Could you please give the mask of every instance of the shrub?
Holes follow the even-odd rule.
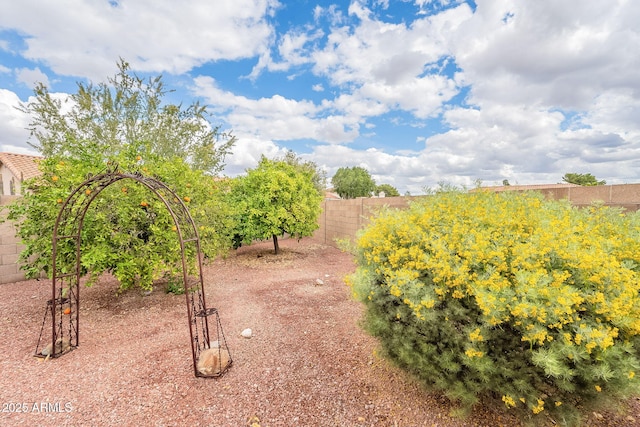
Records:
[[[539,194],[442,192],[413,203],[407,210],[382,210],[358,237],[358,270],[347,279],[355,296],[366,304],[365,328],[379,339],[384,350],[393,360],[468,409],[482,399],[494,400],[534,421],[548,414],[564,425],[577,422],[582,410],[611,399],[621,399],[638,392],[640,313],[640,218],[635,214],[624,215],[618,210],[602,206],[578,209],[565,202],[547,201]]]
[[[137,286],[143,289],[152,289],[155,280],[182,274],[180,246],[171,215],[162,202],[149,190],[133,180],[122,180],[109,186],[93,201],[84,218],[81,251],[81,271],[90,275],[87,285],[93,284],[102,273],[109,272],[119,280],[121,291]],[[20,256],[27,277],[38,277],[43,270],[51,278],[53,227],[62,204],[88,173],[99,174],[98,161],[51,156],[40,162],[41,175],[25,182],[28,192],[11,205],[8,218],[18,224],[18,234],[26,245]],[[214,257],[226,251],[231,245],[231,237],[226,231],[234,228],[223,200],[226,184],[189,167],[182,159],[176,158],[169,160],[147,153],[140,156],[138,151],[121,154],[117,159],[125,172],[135,172],[154,177],[166,183],[184,199],[198,229],[202,254],[206,257]],[[69,271],[73,271],[75,260],[75,245],[60,247],[57,262]],[[188,246],[189,269],[193,272],[197,258],[195,252]]]
[[[236,247],[242,244],[250,244],[253,240],[273,238],[275,255],[279,253],[278,237],[287,234],[298,239],[307,236],[311,236],[318,227],[318,220],[321,210],[320,204],[323,198],[314,183],[314,177],[317,175],[312,167],[298,164],[291,160],[270,160],[263,156],[256,168],[247,170],[247,174],[234,179],[230,187],[228,202],[236,212],[235,219],[236,229],[234,230]]]
[[[204,256],[213,256],[227,249],[232,244],[225,232],[234,228],[229,209],[222,201],[227,184],[212,177],[224,168],[223,161],[235,142],[235,138],[209,123],[206,108],[196,103],[186,106],[168,103],[163,99],[167,93],[161,76],[144,80],[132,73],[128,63],[120,59],[117,74],[102,83],[78,83],[77,92],[63,99],[51,93],[44,84],[35,85],[34,96],[19,108],[30,117],[29,129],[33,138],[27,142],[44,156],[39,166],[42,175],[25,182],[26,194],[9,207],[9,219],[14,221],[25,246],[19,257],[27,277],[39,277],[42,271],[51,276],[53,228],[60,208],[72,191],[85,181],[88,174],[97,175],[118,165],[120,171],[152,176],[167,184],[183,198],[198,228]],[[81,269],[83,273],[91,273],[89,285],[103,272],[111,272],[121,283],[121,290],[137,285],[150,290],[154,280],[181,271],[180,246],[173,227],[173,219],[157,198],[139,183],[120,181],[107,187],[91,204],[82,227]],[[62,271],[73,271],[76,257],[74,243],[59,248],[56,260]],[[196,258],[195,247],[186,249],[193,273]]]

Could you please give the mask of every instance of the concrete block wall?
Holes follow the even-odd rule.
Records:
[[[640,210],[640,184],[620,184],[616,185],[612,185],[580,187],[557,188],[540,190],[547,198],[559,200],[563,199],[567,199],[573,204],[581,207],[590,205],[595,202],[599,202],[609,206],[620,207],[629,212]],[[518,191],[527,191],[525,190],[515,190]]]
[[[361,219],[363,210],[362,205],[364,199],[352,199],[348,200],[325,200],[322,204],[322,212],[319,223],[320,228],[314,233],[314,237],[324,242],[333,242],[337,239],[352,238],[357,230],[361,228]]]
[[[25,280],[25,274],[20,268],[18,261],[20,252],[24,249],[24,246],[16,235],[16,229],[12,222],[7,221],[0,223],[0,284],[16,282]],[[0,208],[3,208],[12,201],[16,197],[4,196],[0,196]],[[1,214],[4,220],[6,216],[6,211],[3,209]]]
[[[414,197],[390,197],[388,198],[362,198],[343,200],[325,200],[322,204],[322,213],[319,219],[319,228],[314,234],[314,238],[321,241],[326,244],[335,245],[335,239],[345,239],[354,240],[358,231],[367,225],[370,219],[376,212],[376,211],[384,206],[394,208],[406,208],[411,200],[417,199]]]
[[[418,198],[427,196],[414,196],[410,197],[364,198],[345,200],[324,200],[323,205],[323,212],[319,220],[319,228],[314,235],[314,238],[326,244],[335,246],[335,238],[355,240],[358,231],[368,223],[369,219],[379,207],[386,206],[402,209],[408,206],[409,202]],[[554,188],[539,190],[546,198],[559,200],[566,199],[576,206],[588,206],[595,202],[600,202],[606,205],[623,208],[626,212],[634,212],[640,210],[640,184],[621,184],[615,185],[584,187]]]

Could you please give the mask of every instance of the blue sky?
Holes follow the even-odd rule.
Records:
[[[479,179],[484,185],[555,183],[567,172],[590,173],[610,184],[640,182],[640,2],[620,0],[415,0],[336,1],[332,2],[257,0],[127,0],[63,1],[29,0],[5,3],[0,18],[0,151],[30,152],[26,129],[29,119],[13,107],[29,100],[35,81],[44,82],[57,97],[76,92],[76,81],[102,81],[115,74],[118,58],[125,58],[139,76],[162,76],[174,102],[201,101],[213,113],[211,123],[232,131],[238,140],[224,173],[233,177],[255,166],[261,155],[280,157],[289,149],[325,169],[330,178],[339,167],[362,166],[370,172],[378,184],[391,184],[403,193],[420,194],[441,182],[471,187]]]

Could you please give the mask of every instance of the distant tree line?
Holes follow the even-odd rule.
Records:
[[[603,180],[597,180],[596,177],[589,173],[584,174],[576,173],[567,173],[563,176],[562,180],[568,183],[575,184],[583,186],[590,186],[605,185],[607,181]]]
[[[352,167],[343,167],[339,168],[331,180],[334,191],[342,198],[347,199],[351,199],[359,197],[369,197],[373,195],[378,196],[382,193],[386,196],[391,197],[395,197],[400,195],[397,189],[389,184],[384,184],[376,185],[375,181],[370,174],[365,168],[358,166]]]

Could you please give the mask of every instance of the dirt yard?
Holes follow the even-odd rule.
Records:
[[[156,426],[251,426],[255,427],[298,426],[520,426],[517,420],[496,409],[477,408],[467,420],[450,416],[453,407],[441,396],[427,392],[409,376],[376,355],[376,342],[358,327],[363,307],[352,299],[343,279],[356,268],[351,255],[308,239],[280,241],[282,253],[275,257],[271,241],[241,248],[226,259],[210,263],[204,268],[207,305],[218,309],[234,363],[230,370],[219,379],[194,377],[184,296],[166,295],[161,287],[147,296],[135,290],[116,297],[117,283],[106,278],[94,287],[81,289],[80,344],[77,349],[57,359],[45,360],[33,357],[51,287],[48,281],[30,281],[0,285],[0,406],[0,425],[110,426],[121,425]],[[593,413],[586,426],[640,426],[640,407],[636,398],[629,403],[626,413],[616,415],[608,412]],[[248,339],[239,335],[245,328],[252,328],[253,336]]]

